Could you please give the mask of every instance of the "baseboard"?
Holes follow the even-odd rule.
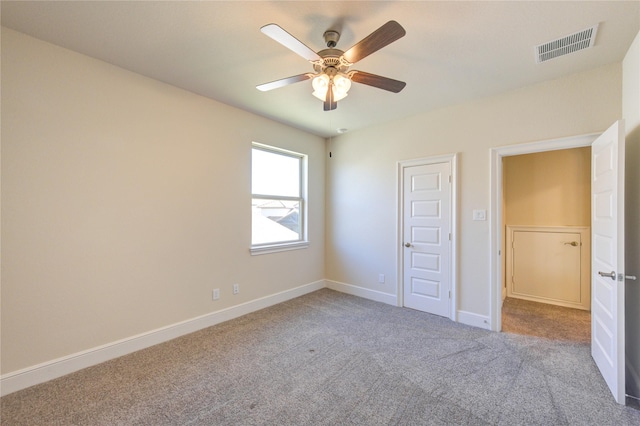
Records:
[[[460,309],[457,313],[458,322],[469,325],[489,330],[491,329],[490,324],[490,318],[487,316],[477,314],[465,311],[460,311]]]
[[[397,296],[393,294],[390,294],[353,285],[329,280],[325,280],[326,284],[326,287],[344,293],[384,303],[395,306],[397,306]]]
[[[161,328],[70,355],[3,375],[0,379],[0,395],[3,396],[31,386],[51,380],[65,375],[133,352],[153,346],[196,331],[212,326],[321,289],[327,286],[324,279],[295,288],[268,296]]]
[[[640,401],[640,374],[634,367],[632,363],[629,358],[625,357],[626,383],[626,394]]]
[[[329,280],[325,280],[327,288],[364,298],[388,304],[390,305],[397,306],[397,296],[392,294],[385,293],[357,286],[353,285]],[[465,311],[457,311],[457,322],[485,329],[490,330],[490,324],[489,317]]]

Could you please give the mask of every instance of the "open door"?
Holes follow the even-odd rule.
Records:
[[[617,403],[625,404],[625,374],[624,355],[625,351],[624,320],[624,157],[624,123],[619,120],[592,143],[592,197],[592,268],[591,272],[592,284],[591,300],[592,322],[591,353]]]

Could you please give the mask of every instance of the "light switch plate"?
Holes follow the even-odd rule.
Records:
[[[486,210],[473,210],[473,220],[476,221],[482,221],[486,220]]]

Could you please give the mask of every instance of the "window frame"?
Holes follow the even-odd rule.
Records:
[[[257,255],[298,249],[307,248],[309,244],[308,240],[307,217],[308,213],[307,192],[308,178],[307,174],[308,156],[305,154],[260,143],[253,142],[251,146],[251,186],[253,186],[253,150],[255,149],[264,151],[270,153],[294,158],[299,161],[299,196],[282,196],[270,194],[259,194],[253,192],[253,187],[251,187],[251,194],[252,204],[254,199],[272,200],[295,201],[299,202],[299,239],[292,241],[269,242],[257,244],[253,244],[253,225],[251,225],[251,240],[250,251],[252,255]]]

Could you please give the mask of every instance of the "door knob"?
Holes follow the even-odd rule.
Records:
[[[600,271],[599,270],[598,274],[603,277],[608,277],[614,280],[616,279],[616,275],[615,271],[613,271],[609,273],[604,272]]]
[[[623,281],[624,279],[636,281],[637,277],[633,275],[627,275],[619,274],[617,277],[619,281]],[[612,273],[607,273],[599,271],[598,274],[603,277],[608,277],[614,280],[616,279],[616,275],[615,271],[610,272]]]
[[[574,247],[578,246],[578,242],[574,241],[570,242],[566,242],[563,244],[568,245],[570,245]]]
[[[411,247],[411,244],[407,242],[403,245],[408,248]]]

